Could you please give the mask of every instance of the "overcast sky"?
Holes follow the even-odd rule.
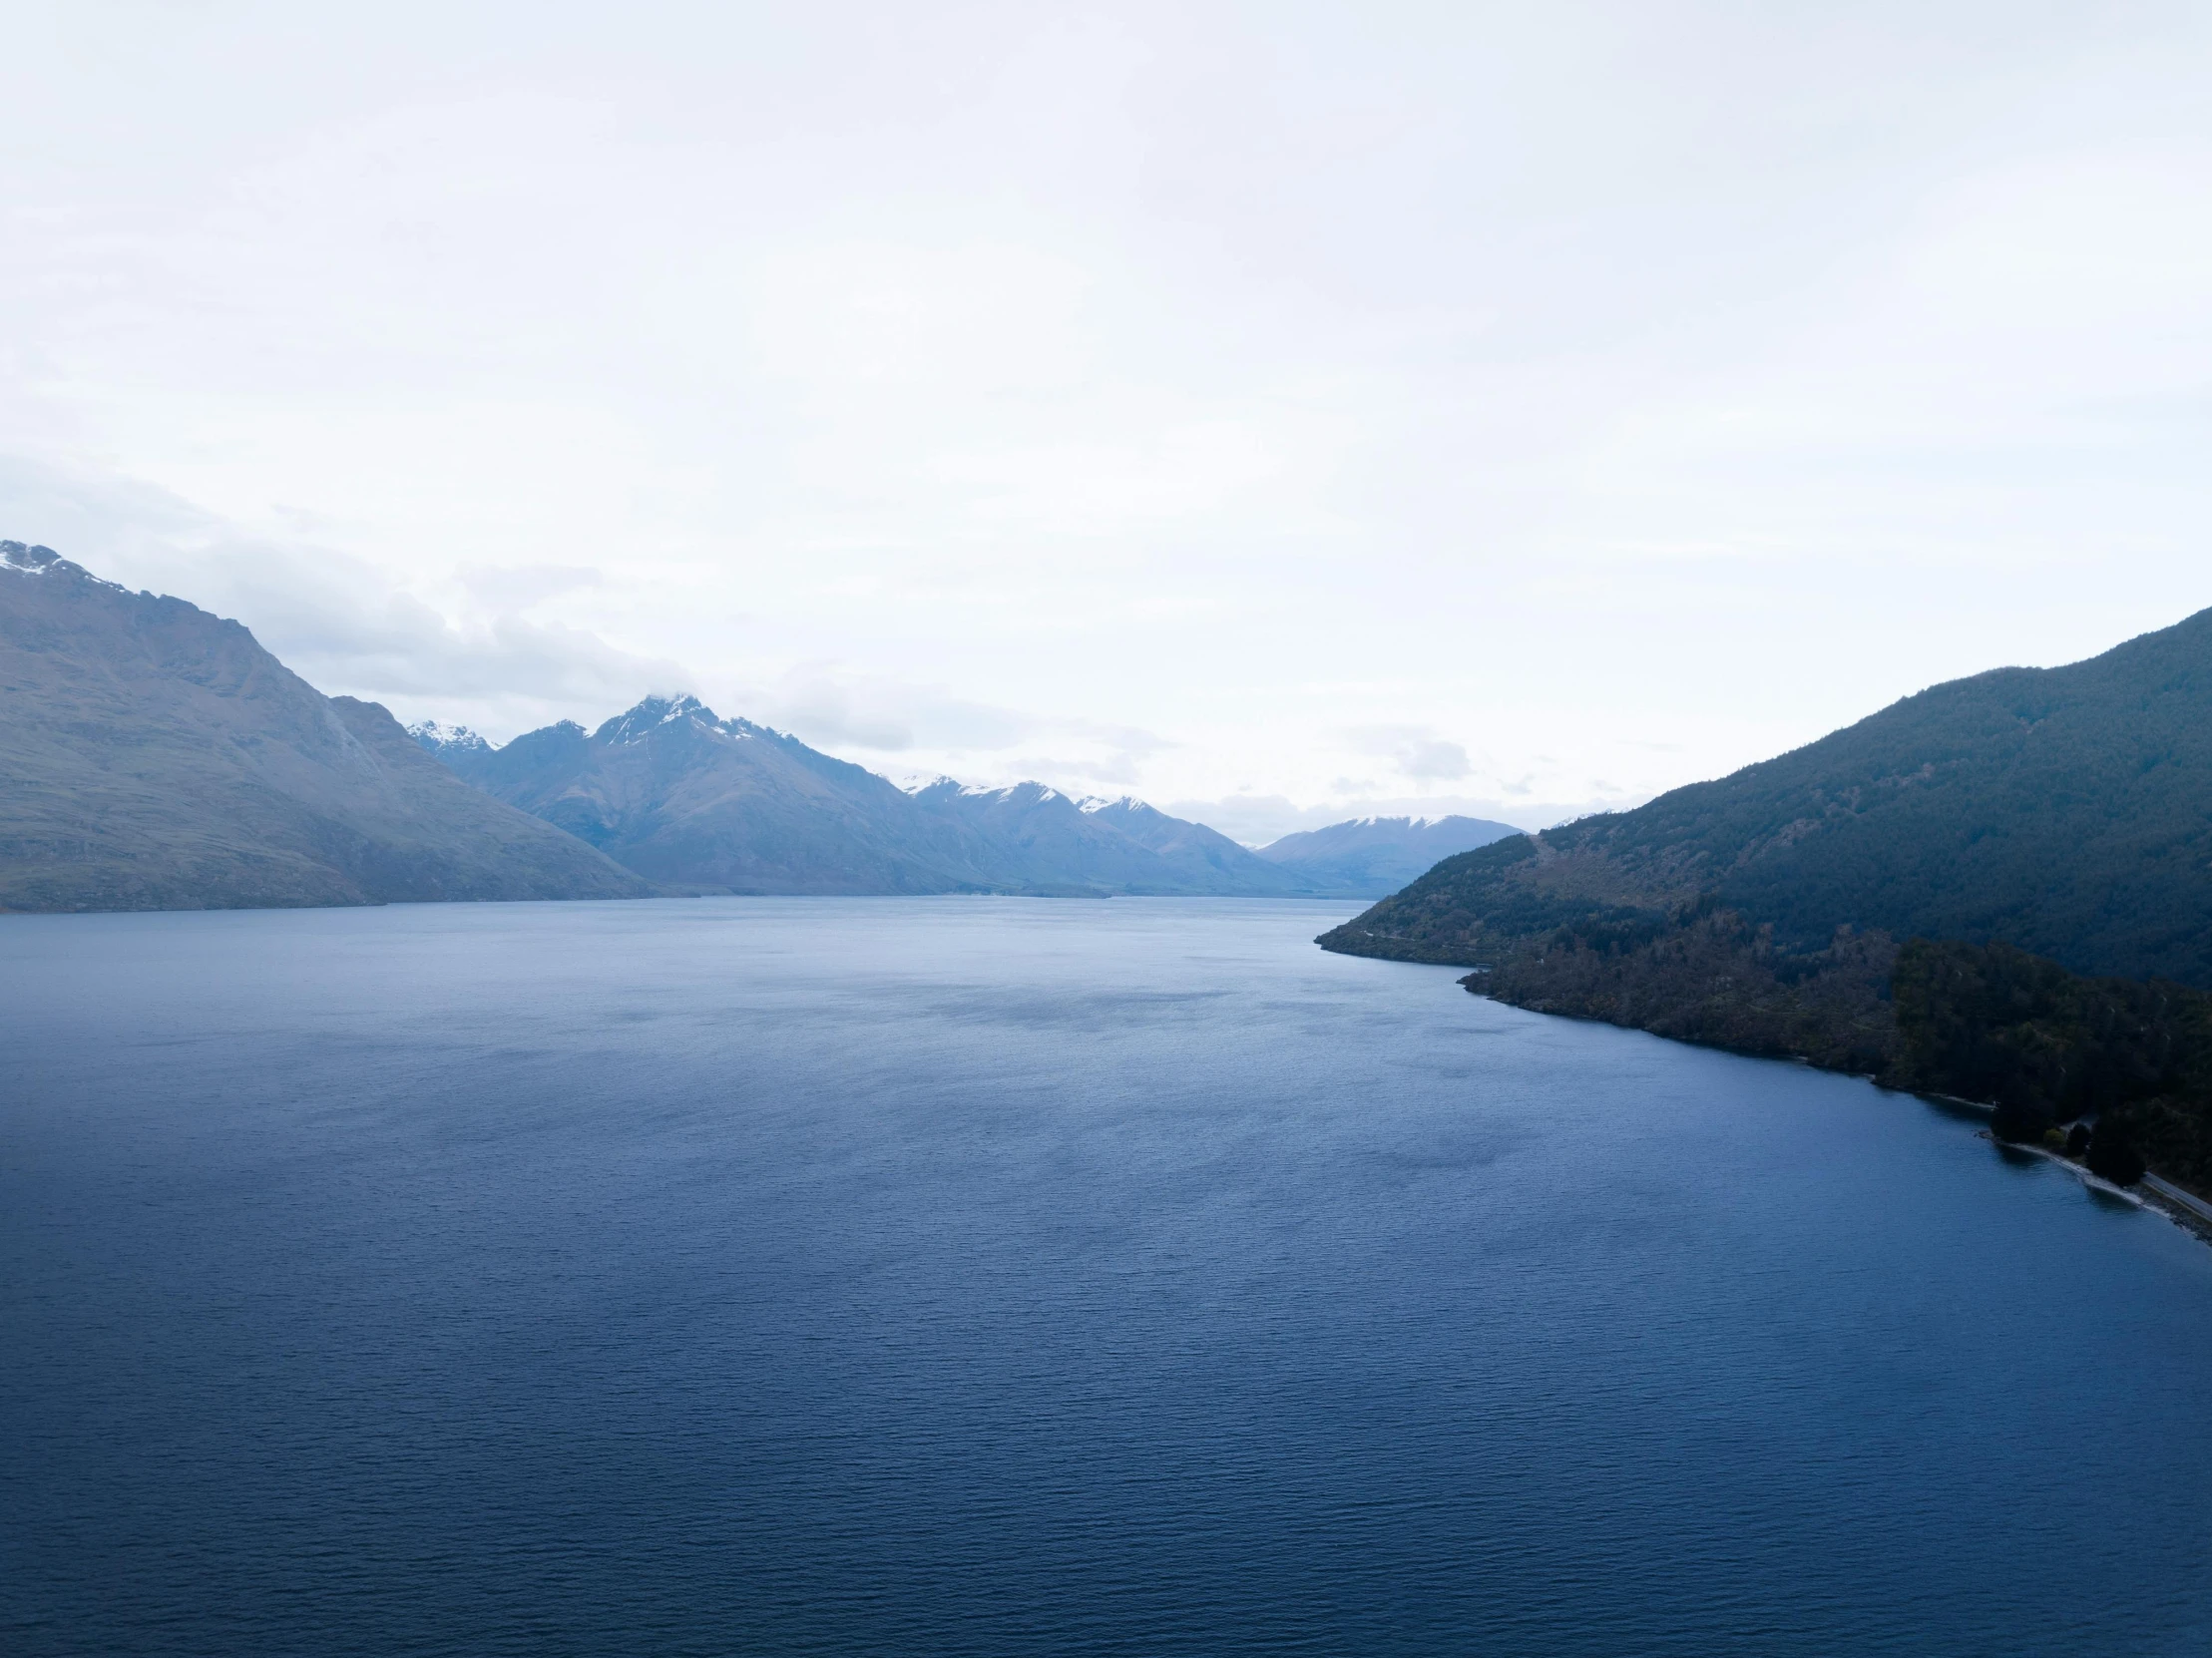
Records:
[[[317,685],[507,736],[560,716],[595,723],[650,690],[685,689],[888,773],[1019,779],[1183,805],[1247,839],[1380,807],[1475,810],[1529,824],[1647,795],[1796,745],[1932,682],[2003,663],[2073,660],[2212,602],[2212,7],[2194,4],[1033,5],[277,5],[1,2],[0,532],[239,619]]]

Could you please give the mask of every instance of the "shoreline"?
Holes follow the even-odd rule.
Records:
[[[2093,1173],[2084,1165],[2046,1146],[1999,1140],[1986,1128],[1977,1134],[1997,1146],[2038,1156],[2069,1170],[2085,1186],[2160,1215],[2207,1244],[2212,1244],[2212,1216],[2196,1212],[2184,1199],[2178,1199],[2150,1185],[2158,1177],[2150,1173],[2137,1189],[2122,1187]],[[1953,1103],[1970,1104],[1975,1102],[1959,1100]]]
[[[1879,1075],[1825,1063],[1809,1054],[1760,1052],[1722,1042],[1706,1041],[1665,1034],[1604,1017],[1531,1006],[1498,996],[1474,983],[1479,969],[1458,982],[1470,995],[1544,1017],[1584,1021],[1638,1031],[1662,1039],[1774,1062],[1797,1064],[1865,1081],[1884,1091],[1904,1092],[1925,1100],[1990,1115],[1996,1109],[1992,1104],[1939,1092],[1920,1090],[1884,1082]],[[2089,1171],[2086,1166],[2044,1145],[1999,1141],[1988,1127],[1976,1130],[1977,1135],[1995,1146],[2040,1156],[2065,1168],[2087,1187],[2157,1214],[2207,1245],[2212,1247],[2212,1214],[2193,1207],[2190,1193],[2177,1198],[2158,1188],[2168,1184],[2152,1170],[2136,1189],[2123,1188]]]
[[[1678,1041],[1692,1047],[1712,1047],[1713,1052],[1729,1052],[1743,1058],[1760,1058],[1785,1065],[1806,1065],[1812,1070],[1824,1070],[1833,1076],[1852,1076],[1887,1091],[1946,1105],[1957,1105],[1989,1116],[1998,1108],[1986,1101],[1912,1087],[1899,1087],[1874,1073],[1821,1062],[1821,1058],[1799,1052],[1761,1052],[1722,1041],[1700,1041],[1692,1036],[1680,1036],[1591,1013],[1576,1013],[1547,1006],[1533,1006],[1497,994],[1475,981],[1488,975],[1479,968],[1460,980],[1460,989],[1475,997],[1551,1020],[1582,1020],[1591,1024],[1607,1024],[1618,1031],[1641,1031],[1645,1036],[1659,1036],[1659,1041]],[[2159,1215],[2206,1245],[2212,1245],[2212,1205],[2198,1210],[2194,1205],[2202,1200],[2184,1192],[2177,1198],[2158,1188],[2170,1184],[2151,1168],[2136,1189],[2115,1185],[2061,1152],[2053,1152],[2048,1145],[2022,1145],[2014,1140],[2001,1140],[1983,1126],[1975,1132],[1992,1145],[2047,1158],[2067,1170],[2085,1186]],[[2149,1184],[2159,1179],[2157,1187]]]

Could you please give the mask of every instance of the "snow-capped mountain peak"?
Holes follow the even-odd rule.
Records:
[[[75,578],[96,588],[119,594],[130,592],[123,585],[94,576],[82,567],[62,557],[51,548],[9,540],[0,542],[0,570],[26,577],[58,576]]]
[[[660,727],[687,720],[693,720],[718,729],[723,722],[694,695],[682,694],[672,698],[650,694],[631,708],[604,723],[594,735],[598,739],[617,742],[640,741]]]
[[[425,719],[405,728],[421,747],[433,752],[444,750],[459,752],[491,752],[494,746],[466,725],[448,725],[434,719]]]

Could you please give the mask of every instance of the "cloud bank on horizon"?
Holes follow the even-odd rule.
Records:
[[[1527,824],[1629,800],[1796,745],[1927,683],[2010,661],[2067,661],[2212,603],[2212,492],[2202,460],[2212,406],[2212,16],[2201,7],[1572,5],[741,7],[388,6],[350,16],[227,2],[161,8],[93,2],[24,8],[1,66],[0,199],[11,256],[0,264],[0,534],[52,545],[99,572],[237,616],[319,686],[505,735],[561,716],[597,721],[648,691],[686,690],[882,770],[1144,794],[1254,839],[1354,813],[1463,811]]]

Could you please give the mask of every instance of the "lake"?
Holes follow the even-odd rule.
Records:
[[[12,1654],[2190,1654],[2212,1647],[2212,1251],[2162,1220],[1976,1136],[1977,1121],[1862,1082],[1508,1009],[1466,995],[1450,971],[1326,956],[1309,940],[1360,906],[1262,901],[731,900],[0,919],[0,1645]]]

